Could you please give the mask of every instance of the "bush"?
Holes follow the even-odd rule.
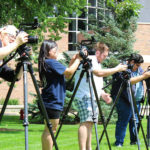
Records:
[[[8,104],[9,105],[19,105],[19,100],[17,99],[9,99]],[[6,99],[1,99],[0,101],[0,105],[3,105],[5,100]]]
[[[28,107],[28,113],[31,114],[31,117],[29,121],[32,123],[36,123],[40,124],[44,122],[44,118],[40,111],[38,107],[37,100],[36,100],[32,103],[34,104],[30,104],[29,102]]]

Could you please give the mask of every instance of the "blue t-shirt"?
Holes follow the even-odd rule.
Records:
[[[67,68],[56,60],[54,59],[46,59],[45,62],[46,71],[45,73],[46,83],[47,83],[45,87],[42,90],[42,97],[46,108],[48,108],[62,111],[63,109],[64,102],[65,96],[65,78],[63,74],[66,69]]]
[[[141,99],[142,99],[144,95],[144,90],[143,83],[141,80],[139,83],[138,81],[135,85],[135,93],[134,94],[136,101],[141,101]],[[138,71],[138,70],[134,72],[132,72],[133,77],[139,76],[140,75]]]

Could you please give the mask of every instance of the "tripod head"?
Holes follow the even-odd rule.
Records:
[[[83,64],[82,68],[86,70],[87,72],[87,70],[92,68],[92,60],[89,58],[85,58],[87,59],[83,59],[81,62],[81,64]]]

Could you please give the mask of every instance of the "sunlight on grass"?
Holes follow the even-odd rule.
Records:
[[[0,150],[24,150],[25,148],[25,134],[23,125],[23,121],[19,120],[19,116],[4,116],[4,118],[1,123],[0,126]],[[63,125],[63,126],[57,140],[57,143],[59,150],[78,150],[78,138],[77,133],[79,124],[76,125]],[[44,126],[43,124],[29,124],[28,131],[29,129],[29,137],[28,135],[29,141],[29,150],[41,150],[41,136]],[[115,136],[115,125],[108,125],[107,130],[108,135],[112,150],[134,150],[138,149],[137,145],[133,146],[130,146],[129,133],[127,129],[127,134],[125,139],[124,146],[121,148],[116,148],[114,145],[115,139],[114,134]],[[100,144],[100,149],[103,150],[109,150],[109,149],[105,134],[104,134],[102,142]],[[95,133],[95,129],[93,127],[92,146],[93,150],[95,150],[97,144],[96,139]],[[141,150],[146,150],[142,133],[141,134],[141,130],[139,134],[140,140],[140,144]],[[143,118],[142,122],[145,133],[146,135],[146,130],[147,120]],[[98,136],[100,137],[103,127],[102,125],[98,125]]]

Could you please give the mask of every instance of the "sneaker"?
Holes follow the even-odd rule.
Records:
[[[117,147],[122,147],[122,144],[118,144],[118,145],[115,146]]]

